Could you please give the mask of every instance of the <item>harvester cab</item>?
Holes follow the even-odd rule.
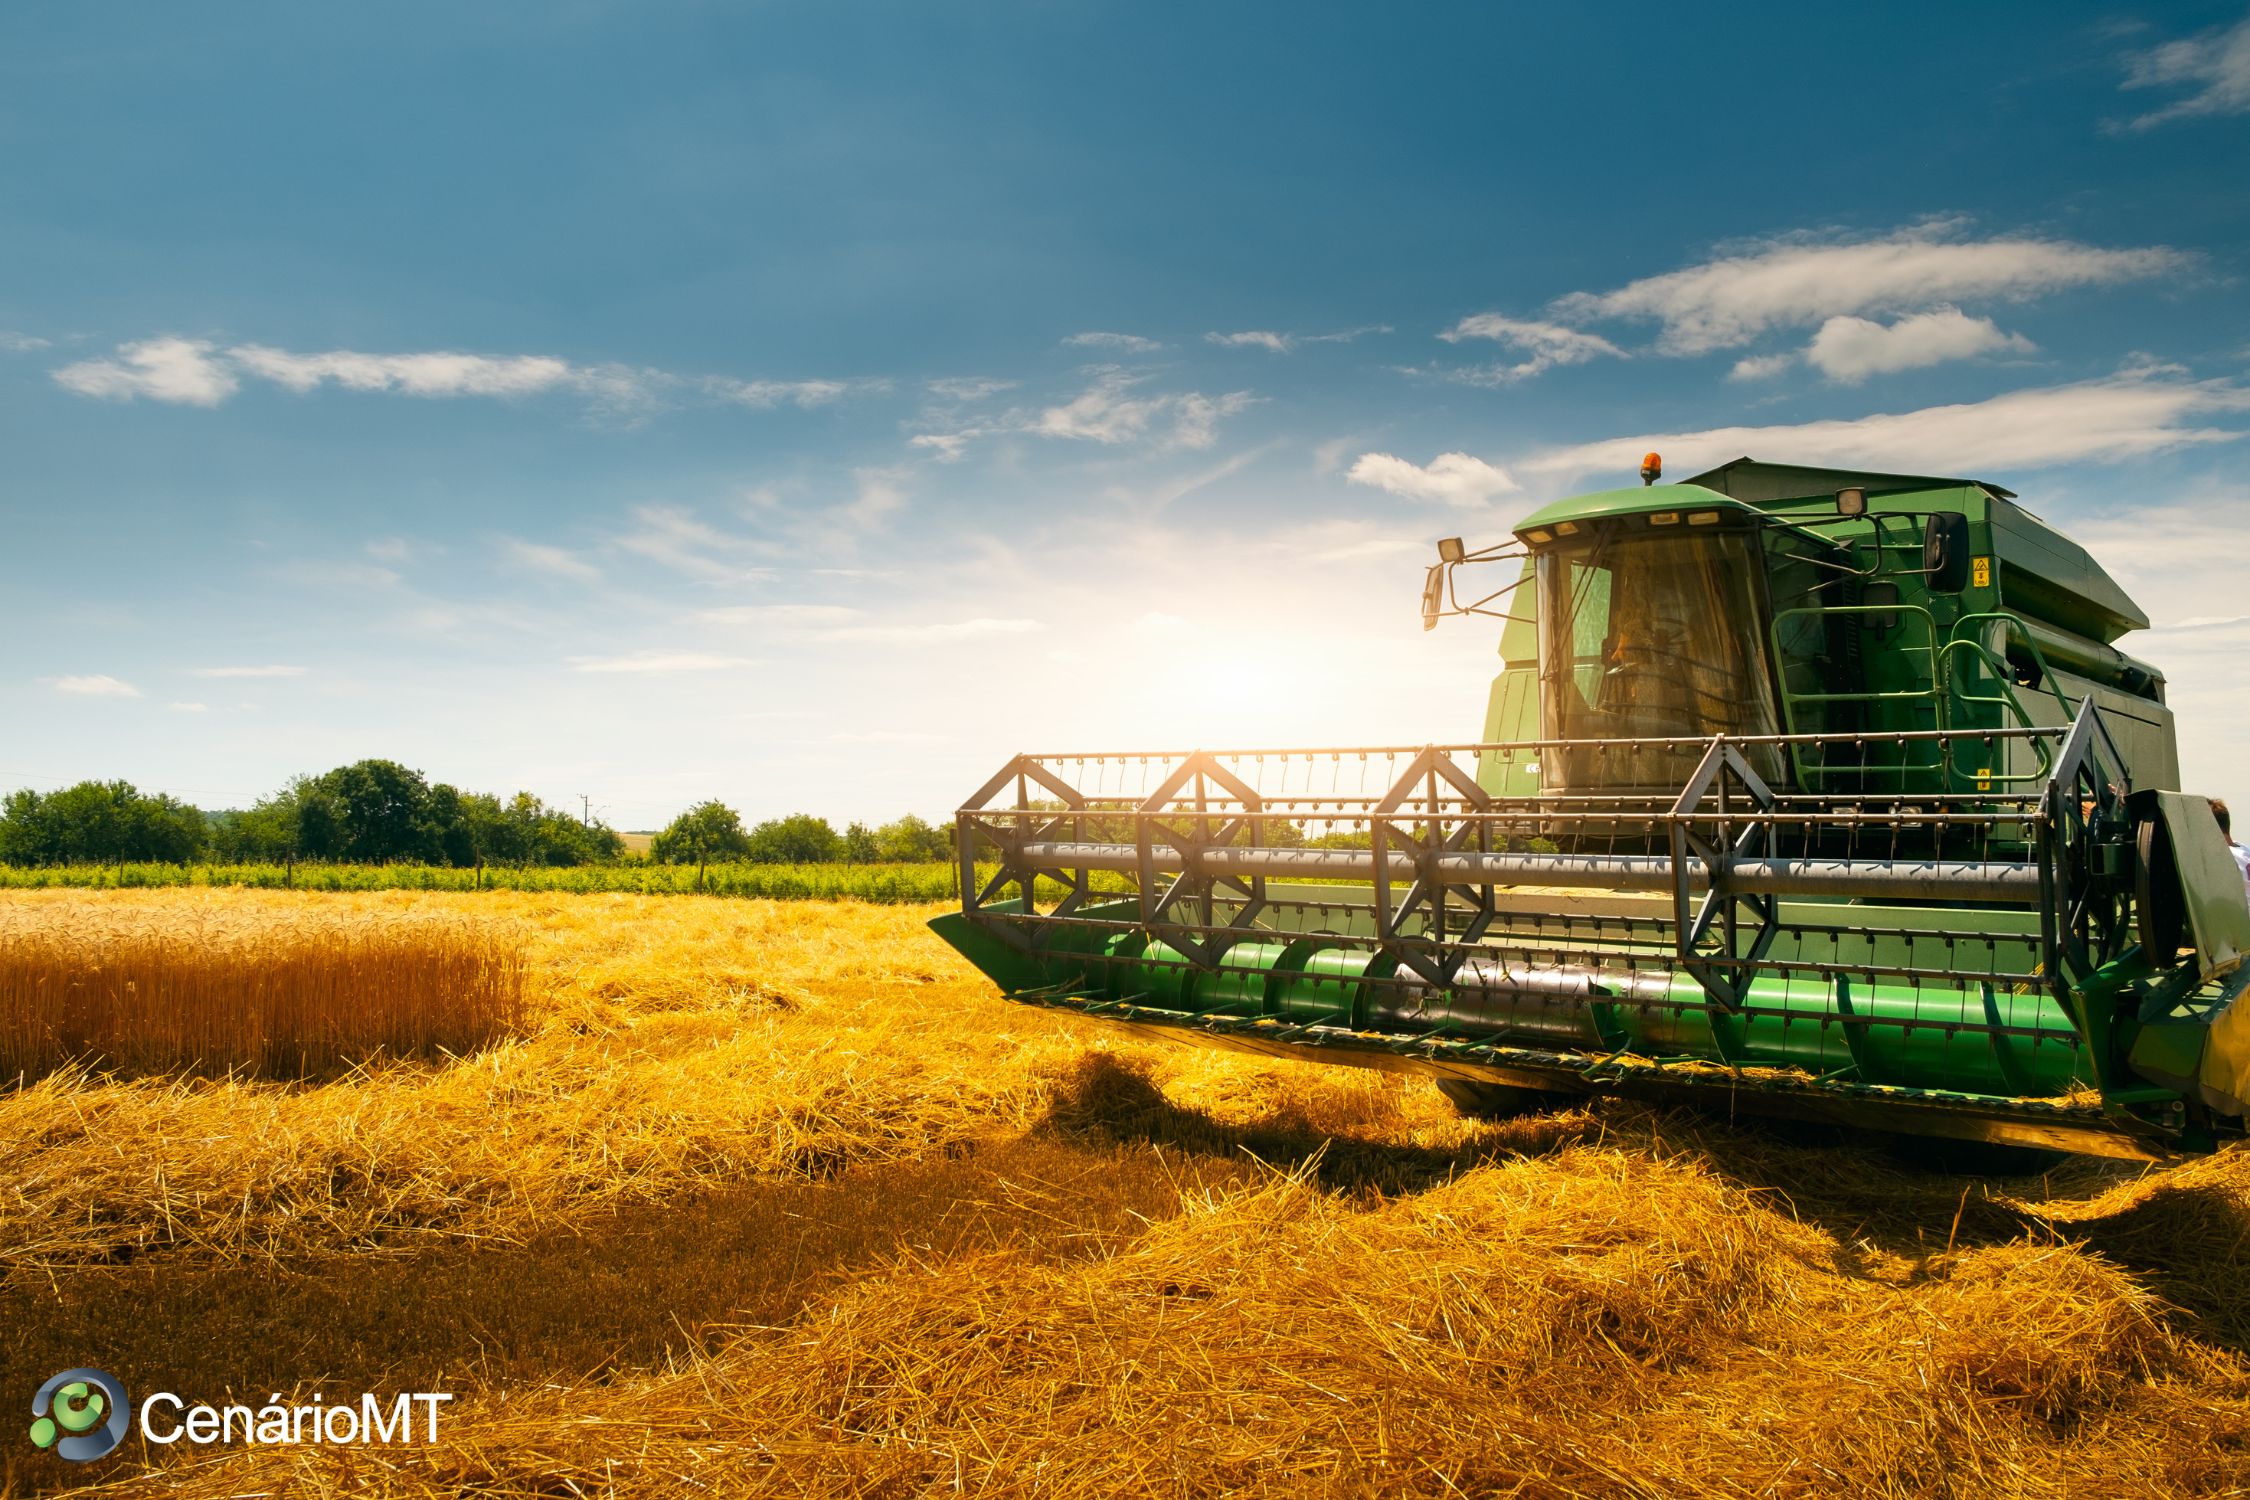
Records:
[[[2182,793],[2163,674],[2113,644],[2148,619],[2092,558],[1991,483],[1739,461],[1669,485],[1651,454],[1638,487],[1580,495],[1536,511],[1496,546],[1444,540],[1421,593],[1425,627],[1454,615],[1498,621],[1500,662],[1477,743],[1412,747],[1018,755],[957,813],[963,906],[932,925],[1014,998],[1217,1047],[1429,1074],[1464,1108],[1495,1114],[1598,1092],[1821,1120],[1877,1130],[2155,1159],[2241,1135],[2250,1094],[2250,905],[2207,800]]]

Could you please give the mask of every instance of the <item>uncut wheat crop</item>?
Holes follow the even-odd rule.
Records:
[[[0,905],[0,1074],[35,1077],[66,1065],[136,1073],[245,1071],[266,1076],[300,1076],[388,1055],[419,1056],[466,1052],[520,1026],[523,1013],[523,938],[507,924],[434,914],[386,914],[308,905],[280,908],[216,903],[136,905],[59,892]]]

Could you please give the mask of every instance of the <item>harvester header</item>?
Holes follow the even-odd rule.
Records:
[[[1498,546],[1444,541],[1421,594],[1425,625],[1456,615],[1497,621],[1500,659],[1478,740],[1452,745],[1017,755],[957,812],[963,907],[932,925],[1014,998],[1220,1047],[1428,1074],[1464,1109],[1510,1113],[1596,1092],[1699,1103],[1926,1135],[2156,1159],[2241,1134],[2250,1093],[2250,905],[2208,801],[2182,792],[2163,674],[2112,644],[2148,619],[2086,552],[1986,482],[1738,461],[1670,485],[1651,453],[1640,486],[1576,496],[1532,513]]]

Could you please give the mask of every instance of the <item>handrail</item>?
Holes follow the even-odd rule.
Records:
[[[1928,688],[1850,693],[1797,693],[1789,688],[1785,672],[1777,673],[1785,719],[1793,732],[1798,728],[1800,704],[1911,702],[1927,700],[1939,729],[1944,729],[1944,718],[1937,685],[1939,652],[1934,617],[1922,606],[1893,602],[1872,604],[1799,606],[1776,612],[1769,626],[1769,641],[1777,665],[1783,660],[1781,641],[1783,623],[1798,616],[1825,619],[1832,615],[1910,615],[1919,617],[1926,643],[1918,648],[1928,660]],[[1800,785],[1812,787],[1816,778],[1839,777],[1847,774],[1897,776],[1902,792],[1909,772],[1943,771],[1947,758],[1941,745],[1938,760],[1922,765],[1903,758],[1896,767],[1862,764],[1830,766],[1823,761],[1809,763],[1798,744],[1789,746],[1791,764]],[[1863,742],[1862,736],[1851,736],[1855,743]]]

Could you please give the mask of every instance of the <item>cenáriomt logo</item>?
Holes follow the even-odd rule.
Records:
[[[83,1367],[66,1370],[45,1381],[33,1398],[30,1437],[37,1447],[54,1451],[59,1457],[74,1462],[88,1462],[106,1456],[121,1444],[130,1426],[130,1402],[122,1384],[103,1371]]]

